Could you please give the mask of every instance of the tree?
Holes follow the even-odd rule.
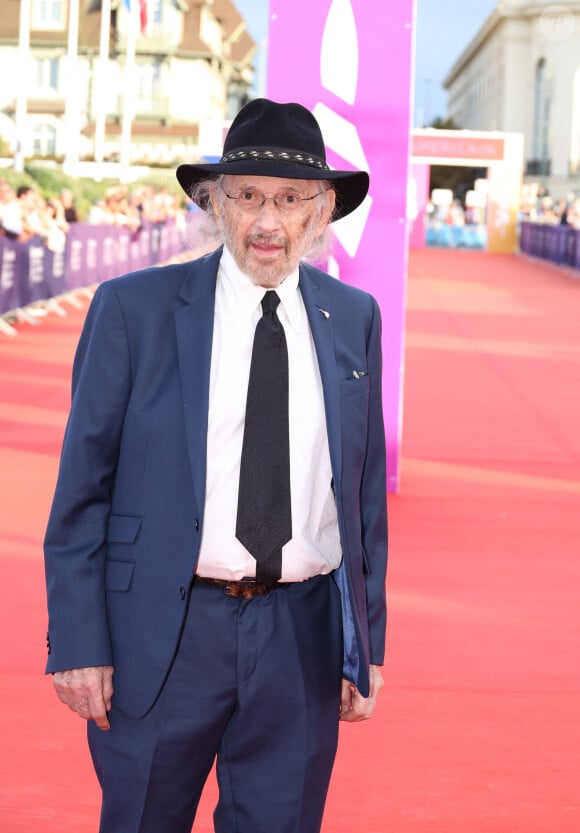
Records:
[[[430,126],[431,128],[444,130],[456,130],[461,129],[459,125],[457,125],[451,117],[438,117],[433,120]]]

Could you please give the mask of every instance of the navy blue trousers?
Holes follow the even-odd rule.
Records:
[[[105,733],[89,723],[89,743],[103,795],[100,833],[187,833],[191,831],[203,786],[215,759],[220,794],[214,815],[215,833],[319,833],[337,744],[342,660],[342,634],[339,592],[333,579],[327,576],[289,585],[252,600],[234,599],[215,587],[194,584],[178,654],[162,691],[152,710],[141,720],[130,719],[113,706],[110,716],[111,730]]]

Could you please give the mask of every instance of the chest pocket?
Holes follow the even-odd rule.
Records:
[[[344,464],[351,467],[351,471],[360,471],[365,458],[368,427],[368,417],[370,390],[370,376],[367,374],[358,378],[353,377],[340,383],[341,406],[341,418],[343,453]]]
[[[340,392],[341,398],[356,396],[365,396],[368,401],[369,391],[370,393],[370,374],[366,373],[357,378],[353,376],[340,382]]]

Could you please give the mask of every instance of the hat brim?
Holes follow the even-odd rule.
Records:
[[[197,184],[205,179],[216,178],[220,175],[245,175],[307,180],[325,180],[331,182],[336,193],[336,207],[332,218],[332,222],[346,216],[355,210],[364,200],[369,188],[369,174],[363,171],[346,171],[328,170],[284,162],[272,161],[239,160],[226,163],[182,164],[176,170],[177,180],[188,197],[192,198],[192,190]]]

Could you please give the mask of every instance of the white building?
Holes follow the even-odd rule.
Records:
[[[564,5],[551,5],[542,0],[502,0],[455,62],[444,81],[444,86],[448,93],[448,114],[460,128],[517,132],[524,134],[527,179],[534,178],[561,192],[580,186],[580,2],[568,2]]]
[[[123,113],[129,105],[133,115],[130,151],[130,162],[170,164],[199,158],[199,132],[209,125],[221,125],[248,100],[253,81],[256,47],[233,0],[145,0],[148,21],[137,36],[135,63],[128,98],[125,79],[128,19],[127,2],[111,0],[111,26],[105,89],[106,126],[104,148],[104,159],[118,160],[121,149]],[[30,54],[24,71],[26,75],[26,124],[23,156],[64,158],[67,148],[66,104],[73,84],[79,106],[78,121],[81,133],[80,158],[92,158],[97,116],[99,47],[101,23],[100,0],[79,0],[79,24],[78,55],[72,79],[67,54],[69,0],[31,0]],[[19,0],[2,0],[0,19],[0,76],[6,81],[0,87],[0,135],[14,150],[16,139],[15,119],[19,81]]]

